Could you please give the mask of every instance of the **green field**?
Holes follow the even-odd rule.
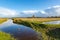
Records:
[[[60,18],[14,18],[13,21],[15,23],[23,25],[30,27],[36,31],[37,33],[41,33],[42,35],[43,40],[60,40],[60,24],[42,24],[42,22],[54,21],[59,20],[60,20]],[[39,36],[38,35],[38,37],[39,37]]]

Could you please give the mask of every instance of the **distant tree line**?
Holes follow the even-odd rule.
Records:
[[[60,18],[60,16],[49,16],[51,17],[48,16],[47,18]]]
[[[34,15],[33,15],[29,17],[11,17],[14,18],[60,18],[60,16],[52,16],[42,17],[38,17]]]
[[[32,18],[60,18],[60,16],[54,16],[42,17],[37,17],[34,15],[33,14]]]

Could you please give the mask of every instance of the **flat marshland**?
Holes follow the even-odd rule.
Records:
[[[56,21],[60,20],[60,18],[14,18],[13,21],[14,23],[24,25],[28,27],[30,27],[36,31],[38,33],[41,33],[42,35],[43,40],[60,40],[60,24],[42,24],[43,22]],[[39,34],[39,35],[40,35],[41,34]],[[40,37],[39,36],[39,38],[40,38]]]

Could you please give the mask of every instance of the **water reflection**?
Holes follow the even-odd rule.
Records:
[[[19,40],[37,40],[38,39],[37,35],[38,36],[36,32],[32,29],[28,27],[21,25],[14,24],[12,20],[8,20],[8,21],[2,24],[1,23],[0,30],[5,32],[8,33],[9,33],[13,36]]]
[[[0,28],[9,27],[11,25],[13,25],[13,22],[10,18],[9,20],[1,24],[0,23]]]
[[[60,21],[52,21],[50,22],[43,22],[43,24],[60,24]]]

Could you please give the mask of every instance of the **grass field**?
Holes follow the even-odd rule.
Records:
[[[59,20],[60,20],[60,18],[14,18],[13,21],[15,23],[23,25],[30,27],[36,31],[37,33],[41,33],[42,35],[43,40],[60,40],[60,33],[59,35],[60,31],[60,24],[42,24],[42,22],[54,21]]]
[[[0,18],[0,24],[8,20],[7,18]]]

